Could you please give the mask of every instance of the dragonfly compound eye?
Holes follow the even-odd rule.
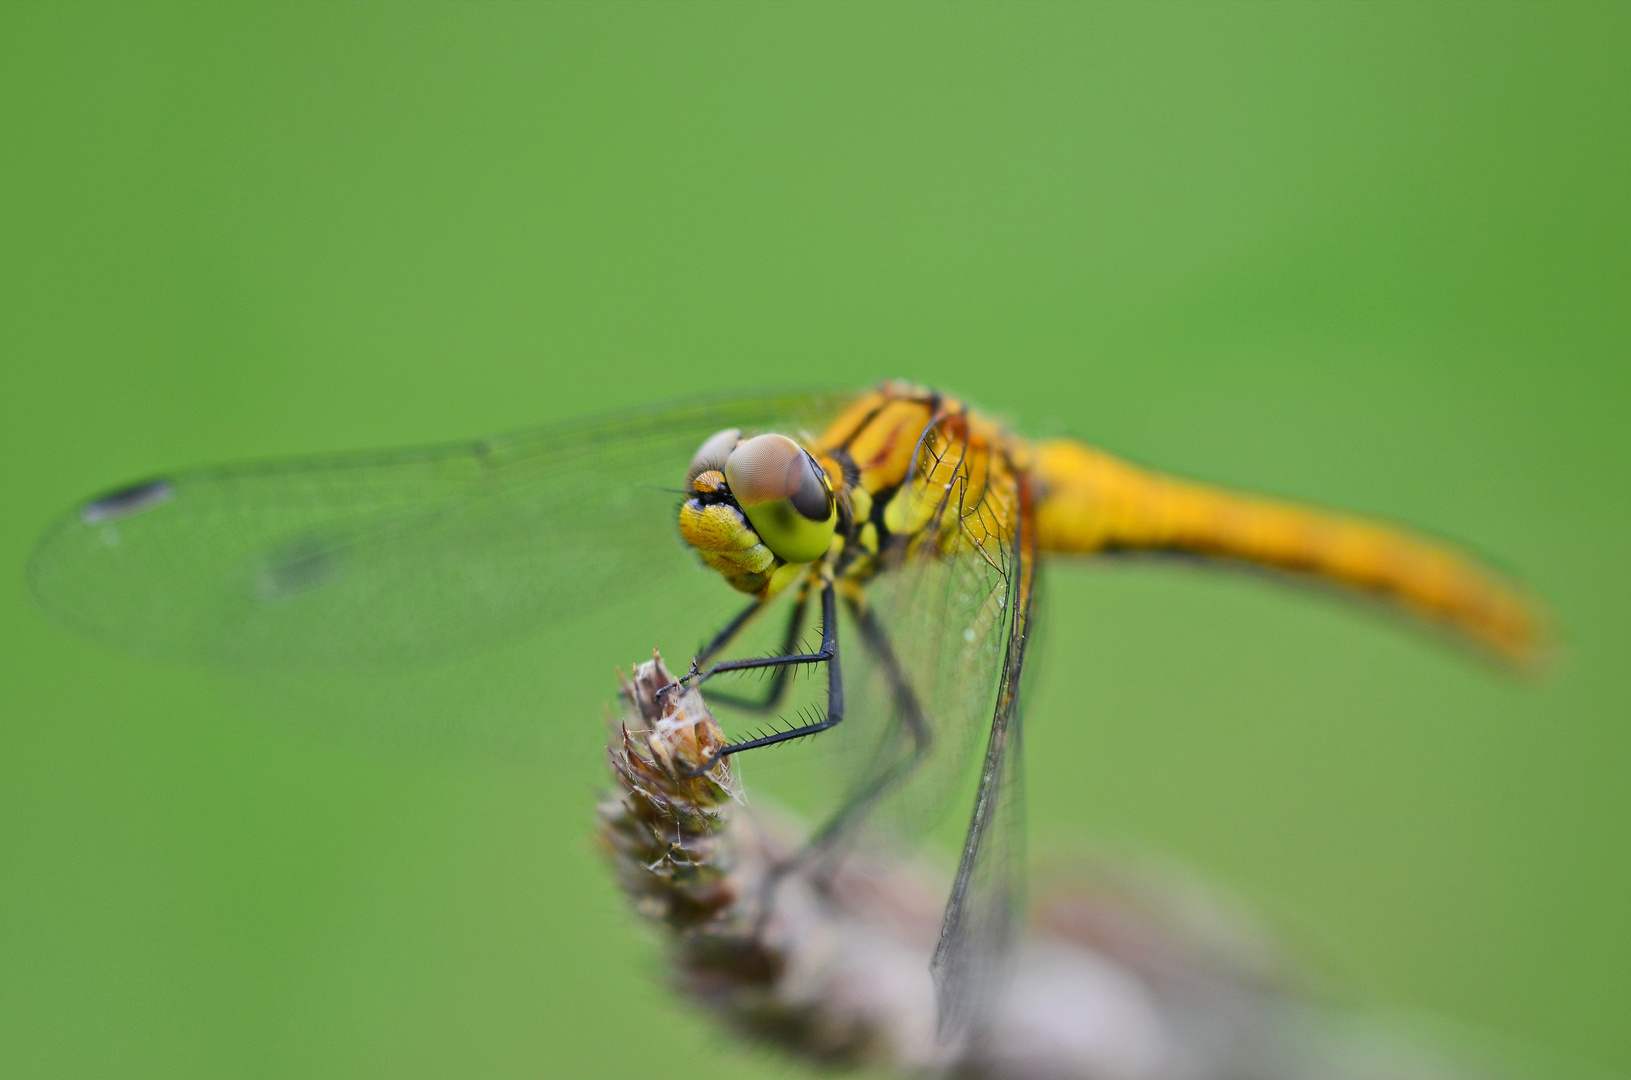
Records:
[[[744,441],[730,452],[723,469],[731,493],[765,544],[778,556],[790,563],[805,563],[820,558],[828,550],[836,523],[836,505],[824,473],[807,452],[787,436],[766,433]]]
[[[709,437],[695,453],[688,469],[686,479],[686,488],[689,489],[696,477],[707,471],[723,471],[728,457],[740,441],[741,431],[737,427],[720,431]]]

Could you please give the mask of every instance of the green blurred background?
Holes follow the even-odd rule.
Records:
[[[1551,678],[1516,682],[1365,611],[1234,575],[1145,566],[1055,571],[1029,731],[1033,851],[1110,838],[1169,852],[1258,902],[1367,997],[1617,1070],[1631,1070],[1630,692],[1631,411],[1628,407],[1631,6],[922,7],[8,6],[0,9],[0,434],[8,508],[0,528],[0,1075],[23,1077],[493,1077],[750,1076],[796,1071],[724,1041],[659,986],[654,947],[608,884],[590,841],[600,711],[622,655],[561,654],[562,753],[546,765],[392,759],[258,720],[205,674],[142,664],[71,637],[32,608],[21,577],[29,547],[53,515],[90,491],[179,464],[466,437],[707,388],[910,377],[948,387],[1038,433],[1068,432],[1174,470],[1385,514],[1470,541],[1535,583],[1562,615],[1569,646]]]

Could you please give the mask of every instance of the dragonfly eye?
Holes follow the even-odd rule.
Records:
[[[737,428],[723,430],[709,437],[701,446],[694,455],[687,472],[685,485],[688,490],[697,477],[708,471],[723,471],[728,458],[740,440],[741,430]]]
[[[783,435],[767,434],[748,439],[730,452],[723,470],[732,495],[766,545],[789,564],[809,562],[821,557],[829,547],[836,523],[835,501],[823,471],[803,448]]]

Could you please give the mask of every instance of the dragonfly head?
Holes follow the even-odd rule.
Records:
[[[764,434],[743,440],[739,429],[725,429],[706,440],[695,454],[687,474],[687,499],[680,511],[681,534],[703,559],[739,590],[766,597],[797,575],[778,572],[820,559],[831,546],[837,520],[837,506],[829,478],[813,457],[793,440],[778,434]]]

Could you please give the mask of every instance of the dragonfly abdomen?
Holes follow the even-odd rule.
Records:
[[[1543,622],[1512,582],[1447,546],[1382,524],[1190,482],[1132,465],[1074,440],[1057,440],[1037,446],[1036,471],[1041,493],[1037,509],[1038,545],[1045,551],[1084,554],[1121,550],[1172,551],[1233,560],[1304,574],[1378,596],[1453,629],[1512,661],[1531,661],[1545,644]]]

